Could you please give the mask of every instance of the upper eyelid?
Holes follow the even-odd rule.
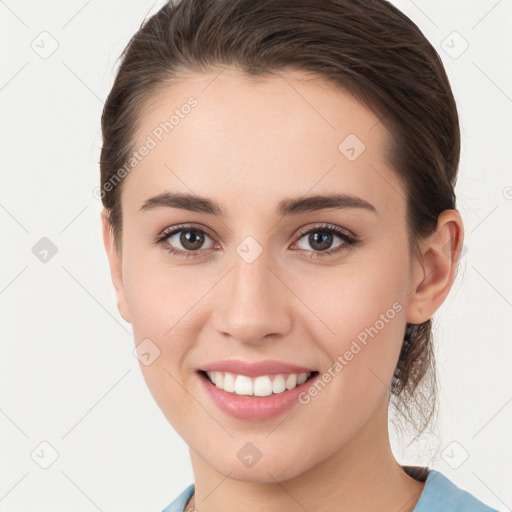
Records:
[[[209,229],[203,226],[192,224],[182,225],[172,226],[164,229],[158,237],[160,239],[168,237],[172,235],[188,229],[193,230],[197,230],[203,232],[212,238],[215,238]]]
[[[303,228],[299,228],[297,235],[298,237],[302,237],[304,235],[309,233],[309,232],[323,229],[331,231],[340,236],[340,232],[348,237],[353,238],[357,237],[352,232],[345,228],[329,223],[318,223],[312,226],[307,226]]]

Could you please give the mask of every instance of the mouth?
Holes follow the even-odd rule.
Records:
[[[251,377],[241,374],[234,374],[229,372],[196,370],[206,396],[223,412],[239,420],[250,421],[266,421],[281,415],[301,403],[300,397],[310,386],[314,386],[320,375],[318,371],[311,371],[298,374],[281,374],[259,375]]]
[[[198,370],[198,374],[210,384],[214,386],[218,389],[233,395],[244,396],[250,398],[267,397],[282,394],[295,389],[305,384],[314,379],[319,375],[318,371],[305,372],[298,374],[282,374],[262,375],[255,377],[250,377],[245,375],[228,372]]]

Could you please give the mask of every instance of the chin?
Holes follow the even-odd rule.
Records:
[[[282,455],[275,455],[269,453],[265,458],[264,454],[252,467],[246,466],[237,457],[235,460],[229,459],[218,462],[211,463],[208,461],[214,470],[234,480],[251,483],[273,484],[277,481],[282,482],[293,478],[301,474],[307,468],[302,468],[296,460],[292,460]]]

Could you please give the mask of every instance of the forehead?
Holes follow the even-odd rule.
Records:
[[[126,178],[123,190],[123,208],[127,201],[139,207],[147,197],[169,190],[212,197],[224,204],[229,201],[228,210],[251,206],[256,207],[273,200],[277,204],[283,197],[330,192],[342,192],[361,196],[374,204],[389,207],[389,200],[395,205],[404,198],[402,186],[394,171],[389,167],[384,156],[390,135],[376,115],[339,88],[316,76],[295,71],[281,71],[269,77],[250,77],[237,70],[227,68],[214,73],[184,75],[176,82],[161,89],[143,107],[134,147],[135,152],[145,146],[149,148]]]

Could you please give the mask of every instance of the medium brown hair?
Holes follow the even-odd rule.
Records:
[[[439,214],[446,209],[455,209],[455,186],[460,150],[460,136],[457,110],[449,82],[439,55],[420,30],[410,19],[386,0],[182,0],[168,3],[142,24],[121,55],[122,61],[102,114],[103,143],[100,160],[102,201],[112,229],[116,246],[120,251],[122,226],[121,201],[122,180],[115,186],[106,187],[131,157],[143,106],[160,90],[187,73],[211,72],[226,66],[236,67],[251,77],[266,77],[287,69],[310,72],[340,87],[377,115],[392,137],[385,157],[403,182],[406,191],[407,227],[411,251],[419,257],[418,242],[435,231]],[[417,325],[407,324],[402,348],[390,388],[390,400],[408,421],[412,421],[419,436],[431,421],[436,411],[436,376],[432,342],[432,319]],[[420,413],[420,422],[416,424],[415,413]]]

